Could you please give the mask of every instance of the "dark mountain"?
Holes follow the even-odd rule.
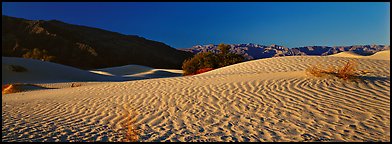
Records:
[[[327,46],[310,46],[304,47],[288,48],[283,46],[275,45],[266,46],[266,45],[253,44],[231,44],[232,49],[231,50],[232,53],[240,54],[244,56],[249,60],[283,56],[309,55],[317,55],[322,56],[334,54],[345,51],[351,51],[361,55],[370,55],[375,53],[379,51],[390,49],[390,45],[365,45],[343,46],[335,46],[331,47]],[[201,52],[206,52],[210,51],[216,53],[218,53],[217,45],[209,44],[211,45],[197,45],[190,48],[182,49],[180,50],[191,52],[195,54]]]
[[[22,57],[28,53],[34,53],[34,49],[39,52],[44,53],[49,56],[53,56],[52,62],[58,63],[85,69],[92,69],[134,64],[142,65],[157,68],[166,68],[181,69],[182,62],[187,58],[192,57],[192,53],[181,51],[173,48],[163,43],[150,40],[140,37],[132,35],[125,35],[100,29],[83,26],[69,24],[55,20],[46,21],[40,20],[29,20],[11,17],[2,15],[2,56]]]

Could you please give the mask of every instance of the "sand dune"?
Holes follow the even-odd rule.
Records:
[[[114,77],[105,76],[96,74],[90,72],[75,68],[59,64],[48,62],[32,59],[28,59],[12,57],[2,57],[2,84],[9,83],[35,83],[56,82],[79,81],[94,81],[98,80],[102,81],[111,80],[115,80]],[[11,70],[11,65],[22,66],[28,70],[24,72],[15,72]]]
[[[346,52],[341,52],[336,54],[330,55],[327,56],[343,57],[358,58],[360,58],[365,57],[354,52],[348,51],[344,51]]]
[[[45,90],[9,94],[2,97],[2,141],[121,141],[121,124],[125,122],[124,116],[130,114],[136,122],[135,126],[142,130],[139,141],[390,141],[390,61],[364,58],[308,56],[295,56],[291,57],[278,57],[245,62],[210,71],[199,75],[123,82],[98,83],[81,87]],[[316,78],[305,73],[306,68],[314,64],[341,65],[350,60],[354,60],[360,62],[359,69],[373,70],[373,73],[363,76],[361,81],[354,82],[346,81],[335,78]]]
[[[381,51],[369,56],[364,56],[357,54],[353,52],[343,52],[332,55],[328,55],[330,56],[337,57],[342,57],[359,58],[366,58],[370,59],[385,60],[390,60],[390,50],[383,50],[385,51]]]
[[[122,81],[137,80],[151,78],[157,78],[178,76],[182,76],[182,70],[160,69],[155,69],[148,67],[136,65],[132,65],[87,71],[64,65],[48,62],[33,59],[29,59],[10,57],[2,57],[2,84],[15,83],[52,83],[92,81]],[[20,66],[24,67],[28,71],[22,72],[16,72],[12,70],[12,66]]]

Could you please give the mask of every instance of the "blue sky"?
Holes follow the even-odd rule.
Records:
[[[77,2],[45,2],[41,3],[17,2],[2,2],[2,13],[5,15],[36,20],[50,20],[55,19],[68,23],[99,28],[124,34],[137,35],[153,40],[163,42],[175,48],[187,48],[196,45],[227,43],[231,44],[238,43],[254,43],[266,45],[275,44],[291,47],[318,45],[328,46],[343,45],[378,44],[390,44],[390,2],[359,2],[355,3],[351,2],[346,3],[338,2],[334,3],[328,2],[296,2],[292,3],[286,2],[213,2],[165,2],[161,3],[155,2],[116,2],[112,3],[108,2],[85,3]]]

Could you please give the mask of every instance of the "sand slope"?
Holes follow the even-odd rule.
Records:
[[[378,52],[370,56],[368,56],[372,59],[388,60],[390,60],[390,50],[386,50],[384,51]]]
[[[142,80],[137,81],[104,83],[73,88],[35,91],[11,94],[2,97],[2,141],[121,141],[121,124],[125,122],[124,116],[130,114],[136,122],[135,125],[142,130],[140,141],[390,141],[390,61],[361,58],[309,56],[295,56],[271,58],[245,62],[193,76]],[[367,69],[374,72],[363,77],[363,81],[355,82],[347,82],[337,79],[316,78],[306,75],[304,71],[308,66],[316,64],[337,65],[342,65],[349,60],[357,60],[360,64],[360,69]]]

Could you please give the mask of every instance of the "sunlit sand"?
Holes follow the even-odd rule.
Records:
[[[140,130],[138,141],[324,141],[390,141],[390,50],[368,56],[362,56],[349,53],[341,53],[331,56],[292,56],[271,58],[249,61],[217,69],[197,75],[179,77],[181,70],[159,70],[146,67],[133,65],[121,67],[87,71],[47,62],[17,58],[3,58],[2,71],[3,84],[10,83],[26,83],[37,84],[51,89],[37,89],[11,94],[2,94],[2,141],[119,141],[123,140],[125,117],[129,116],[135,122],[134,126]],[[310,66],[320,64],[327,66],[340,66],[350,60],[357,61],[358,69],[372,71],[361,77],[361,81],[346,81],[336,78],[319,78],[309,75],[304,71]],[[26,68],[27,72],[12,72],[7,65],[20,65]],[[73,87],[72,83],[80,84]]]

